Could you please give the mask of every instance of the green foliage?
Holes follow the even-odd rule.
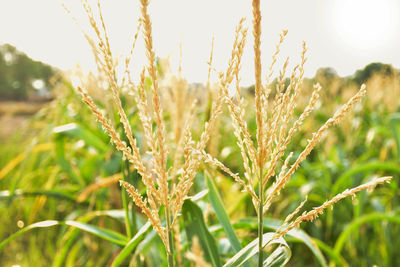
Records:
[[[224,229],[231,244],[235,251],[237,252],[242,249],[240,242],[237,237],[231,224],[225,208],[222,202],[221,198],[215,185],[212,179],[207,175],[206,177],[207,181],[207,185],[209,192],[209,199],[216,215],[221,224]]]
[[[365,83],[370,78],[374,75],[381,75],[390,77],[392,76],[399,75],[399,73],[393,66],[389,64],[385,64],[377,62],[375,62],[369,64],[362,69],[357,71],[354,76],[354,81],[359,84]]]
[[[188,240],[192,240],[197,237],[202,248],[205,253],[205,259],[215,267],[222,266],[221,264],[219,255],[216,243],[213,237],[209,231],[204,221],[203,216],[202,210],[194,203],[187,199],[184,203],[182,211],[183,214],[184,224]]]
[[[129,258],[132,253],[132,251],[136,248],[139,243],[144,237],[146,233],[147,233],[151,226],[150,223],[147,222],[125,246],[118,255],[113,261],[112,266],[118,266],[127,258]]]
[[[113,175],[124,173],[124,179],[137,186],[142,194],[146,193],[136,172],[125,168],[121,156],[109,144],[109,140],[69,84],[65,83],[57,88],[58,97],[32,119],[29,130],[13,137],[8,144],[0,147],[0,170],[24,152],[24,157],[0,179],[0,209],[1,215],[0,240],[1,244],[0,263],[5,266],[16,264],[31,266],[129,266],[162,266],[167,263],[162,242],[149,225],[143,215],[128,201],[123,204],[120,188],[114,183],[106,185],[102,184]],[[356,200],[345,200],[319,217],[315,224],[302,224],[301,229],[291,230],[286,237],[276,244],[266,247],[265,253],[271,256],[266,264],[281,264],[290,258],[288,266],[326,266],[331,263],[337,266],[400,266],[397,249],[400,245],[399,204],[399,161],[398,106],[396,112],[368,106],[368,98],[360,113],[354,114],[354,118],[335,129],[301,167],[271,208],[263,222],[266,233],[264,241],[278,228],[284,218],[308,195],[308,202],[303,209],[308,210],[323,203],[327,199],[347,188],[355,186],[375,175],[394,175],[391,185],[378,188],[372,193],[363,192]],[[245,261],[250,267],[255,250],[249,245],[256,240],[257,223],[254,219],[255,213],[250,199],[240,192],[234,182],[217,170],[208,170],[210,178],[202,168],[194,181],[194,193],[201,192],[186,203],[177,223],[180,227],[181,251],[175,253],[176,260],[181,257],[182,266],[190,266],[190,262],[183,255],[192,248],[192,236],[198,236],[205,260],[217,266],[228,264],[235,266]],[[220,148],[230,152],[217,156],[235,172],[243,173],[239,152],[227,118],[223,117]],[[311,131],[330,114],[335,105],[334,101],[326,104],[295,138],[296,147],[289,147],[296,154],[304,145]],[[136,110],[131,108],[130,97],[124,103],[129,111],[129,119],[135,134],[140,132]],[[95,188],[82,200],[82,193],[91,187]],[[346,92],[346,87],[341,91],[335,91],[336,97],[341,98],[340,92]],[[249,128],[254,131],[254,122],[249,118]],[[139,145],[143,146],[141,135],[137,135]],[[117,129],[121,131],[121,126],[115,123]],[[330,141],[329,136],[338,136]],[[326,91],[331,89],[327,83]]]
[[[40,89],[42,93],[45,93],[52,89],[51,79],[55,73],[55,69],[48,65],[38,61],[34,61],[25,54],[19,51],[14,47],[8,44],[0,46],[0,99],[9,99],[22,100],[31,95],[38,95]],[[40,80],[43,84],[44,87],[35,89],[33,84],[36,80]]]
[[[263,235],[263,247],[268,247],[274,245],[278,245],[268,256],[265,260],[263,264],[264,267],[278,266],[282,266],[286,264],[289,260],[291,256],[291,251],[286,241],[282,238],[276,239],[272,239],[275,234],[274,232],[270,232]],[[224,267],[231,267],[240,266],[247,262],[254,256],[258,253],[258,237],[241,250],[225,264]]]

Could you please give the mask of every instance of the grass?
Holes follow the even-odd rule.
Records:
[[[303,77],[307,49],[304,43],[300,63],[289,75],[286,62],[274,82],[275,61],[287,32],[283,30],[267,73],[267,81],[262,83],[261,40],[259,1],[253,1],[253,20],[255,83],[254,95],[240,86],[241,59],[247,36],[244,19],[239,22],[227,68],[218,74],[219,82],[214,85],[206,81],[204,95],[195,95],[179,72],[166,89],[162,84],[161,66],[157,64],[152,42],[152,25],[147,10],[149,1],[141,0],[141,18],[137,29],[143,33],[148,63],[140,74],[129,73],[131,54],[127,57],[123,79],[117,79],[115,63],[102,14],[95,15],[87,1],[82,2],[97,40],[85,35],[92,47],[99,69],[98,77],[81,77],[82,85],[76,89],[66,81],[58,87],[59,96],[31,122],[32,130],[13,141],[27,144],[2,149],[13,152],[2,157],[0,207],[3,227],[0,233],[0,262],[7,264],[33,264],[37,266],[89,266],[93,265],[170,266],[210,265],[215,266],[267,266],[289,264],[299,266],[314,264],[345,266],[379,265],[394,266],[399,263],[395,249],[399,230],[397,180],[399,171],[396,103],[387,108],[384,102],[392,98],[375,101],[374,97],[364,97],[365,85],[358,92],[353,84],[343,86],[340,94],[333,85],[323,89]],[[384,84],[389,94],[396,83],[380,80],[376,76],[366,83],[372,92]],[[94,81],[104,81],[109,93],[105,96],[99,93],[102,88]],[[390,185],[374,187],[391,179],[387,175],[396,175]],[[333,210],[327,208],[350,195]],[[138,85],[132,82],[132,75],[140,76]],[[237,91],[233,96],[229,92],[230,85]],[[336,96],[338,101],[330,101],[330,93]],[[209,74],[213,71],[211,51]],[[339,126],[328,132],[328,128],[340,122]],[[314,224],[300,224],[305,221],[314,221]],[[133,50],[139,34],[135,34]],[[118,180],[130,197],[118,185]],[[360,191],[359,198],[352,198]]]

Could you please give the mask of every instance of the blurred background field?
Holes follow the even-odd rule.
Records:
[[[400,230],[399,190],[400,156],[400,72],[388,64],[372,63],[351,76],[340,78],[332,67],[319,69],[314,78],[304,80],[305,92],[311,92],[313,82],[320,82],[323,88],[320,106],[313,119],[308,121],[289,151],[299,152],[312,132],[355,92],[361,83],[367,83],[367,96],[349,118],[331,131],[300,168],[268,214],[267,223],[274,224],[274,220],[281,220],[308,195],[307,209],[314,207],[347,188],[353,187],[375,176],[394,175],[391,185],[377,188],[373,193],[363,192],[355,199],[344,200],[317,220],[315,224],[305,224],[301,227],[311,237],[322,252],[327,263],[354,266],[400,266],[400,258],[398,253]],[[14,89],[14,95],[6,94],[22,69],[10,65],[1,66],[0,140],[0,241],[32,223],[48,220],[75,220],[124,234],[120,192],[117,182],[126,168],[121,155],[114,150],[104,132],[80,100],[67,75],[46,65],[51,71],[52,77],[30,71],[25,72],[26,82],[30,87],[20,91]],[[82,231],[63,225],[34,230],[20,236],[5,246],[0,255],[1,266],[42,266],[108,266],[120,249],[118,245],[98,237],[91,231]],[[249,197],[239,191],[234,182],[222,173],[216,172],[214,181],[222,196],[228,214],[242,241],[249,240],[257,233],[249,224],[242,229],[239,222],[254,215]],[[219,123],[218,133],[213,136],[209,150],[234,171],[243,172],[229,116],[226,109]],[[158,267],[164,259],[161,241],[154,235],[149,234],[138,249],[137,262]],[[322,262],[301,239],[288,238],[293,253],[290,266],[303,266],[318,265]],[[86,76],[82,74],[80,78],[83,85],[105,104],[104,109],[116,115],[114,108],[96,87],[100,78],[93,74]],[[203,84],[186,84],[199,100],[197,121],[203,121],[207,112],[208,95]],[[142,146],[138,116],[130,95],[126,94],[122,98],[140,146]],[[207,201],[199,201],[207,227],[218,229],[218,221]],[[168,65],[159,60],[159,73],[168,88],[175,76],[171,75]],[[213,230],[222,256],[231,253],[221,232]],[[195,180],[195,193],[208,188],[201,170]],[[247,100],[251,98],[254,88],[250,86],[242,91]],[[255,127],[254,114],[249,113],[248,120],[250,129],[254,132]],[[136,211],[138,227],[144,223],[144,218]],[[137,183],[137,173],[130,173],[128,178]],[[34,87],[34,83],[42,85],[43,92]],[[11,73],[15,75],[6,80],[4,73]],[[120,129],[115,116],[114,124]],[[200,131],[195,128],[194,135]]]
[[[122,177],[138,188],[142,195],[147,196],[139,175],[110,143],[109,138],[77,93],[77,86],[84,88],[107,115],[120,135],[124,136],[117,110],[110,95],[109,81],[101,69],[94,70],[99,61],[92,57],[91,50],[98,54],[96,42],[88,46],[80,30],[87,31],[89,23],[79,1],[67,2],[72,14],[77,16],[78,27],[57,0],[38,1],[21,0],[0,2],[0,266],[109,266],[125,253],[121,266],[168,266],[162,240],[146,223],[146,219],[117,183]],[[395,0],[367,0],[305,1],[283,0],[262,4],[262,64],[268,64],[275,47],[275,38],[282,28],[288,28],[290,41],[282,47],[282,54],[290,56],[289,70],[297,59],[301,41],[306,40],[310,45],[303,90],[294,114],[299,115],[306,105],[315,83],[321,83],[322,91],[315,110],[287,148],[297,157],[317,129],[365,83],[368,94],[338,126],[332,127],[292,177],[285,189],[275,200],[264,221],[264,232],[275,231],[287,215],[308,196],[304,209],[310,210],[343,191],[380,176],[393,176],[391,183],[342,201],[311,223],[303,223],[295,233],[286,237],[292,253],[288,266],[400,266],[400,185],[400,46],[400,3]],[[211,103],[215,95],[217,73],[213,70],[210,84],[206,83],[210,45],[213,34],[215,45],[214,67],[218,70],[224,68],[232,43],[234,25],[244,16],[251,17],[251,1],[155,1],[150,6],[154,32],[154,46],[157,56],[157,71],[169,141],[179,140],[178,135],[182,134],[183,112],[193,98],[197,99],[192,136],[197,140],[210,114]],[[232,257],[237,251],[224,227],[231,224],[242,247],[257,238],[257,224],[251,198],[225,173],[202,164],[196,176],[190,195],[195,195],[191,208],[183,209],[176,236],[177,250],[176,260],[186,267],[192,264],[185,256],[191,246],[190,231],[210,232],[202,237],[216,246],[215,251],[205,251],[205,260],[215,255],[223,262]],[[138,1],[103,1],[104,16],[110,35],[116,70],[123,68],[125,58],[119,54],[129,53],[139,15]],[[225,107],[206,150],[235,172],[244,173],[243,164],[228,109]],[[252,136],[256,136],[252,39],[244,51],[242,71],[242,93],[245,100],[247,122]],[[121,87],[121,100],[141,152],[146,148],[139,113],[131,92]],[[133,53],[132,72],[135,80],[146,59],[145,52]],[[139,37],[136,50],[144,51],[144,41]],[[146,76],[145,89],[151,88],[152,81]],[[143,154],[144,161],[150,161],[151,156]],[[224,223],[220,216],[226,213],[228,218]],[[138,238],[130,242],[132,236],[137,233]],[[114,73],[116,81],[123,78]]]

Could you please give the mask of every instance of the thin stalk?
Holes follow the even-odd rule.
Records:
[[[258,261],[258,266],[261,267],[263,266],[263,207],[264,197],[262,175],[262,168],[260,168],[259,190],[259,197],[258,216],[258,236],[259,240],[258,249],[258,256],[259,254]]]
[[[168,266],[170,267],[174,267],[174,252],[173,241],[172,228],[170,215],[169,206],[167,206],[165,210],[166,214],[167,228],[168,249],[167,248],[168,260]]]
[[[127,237],[130,239],[132,238],[132,233],[130,217],[129,210],[128,202],[127,197],[128,199],[127,193],[124,189],[122,192],[121,190],[122,199],[122,203],[125,213],[125,225]],[[126,175],[126,166],[122,165],[122,177],[123,181],[127,181],[128,179],[128,175]],[[121,163],[124,164],[124,163],[125,162]]]
[[[132,237],[136,234],[138,230],[136,218],[137,214],[135,208],[131,206],[130,209],[128,205],[128,210],[130,210],[131,217],[129,219],[131,220],[129,221],[132,235]],[[135,175],[131,175],[130,166],[130,162],[127,160],[125,160],[125,165],[126,175],[128,182],[137,187],[137,178]]]

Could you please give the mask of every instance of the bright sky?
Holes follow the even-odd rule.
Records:
[[[314,0],[291,0],[269,1],[263,0],[261,4],[262,12],[262,56],[264,71],[268,65],[282,29],[287,29],[289,32],[280,57],[281,63],[288,55],[293,63],[298,63],[301,50],[301,41],[306,41],[309,48],[306,69],[306,76],[313,76],[318,68],[329,66],[335,68],[340,75],[349,75],[369,63],[377,61],[400,67],[400,0],[332,0],[328,1]],[[183,52],[183,74],[192,82],[206,81],[208,67],[206,63],[210,52],[212,36],[215,36],[215,48],[214,65],[219,71],[224,69],[231,49],[235,26],[241,17],[247,17],[247,25],[251,27],[251,0],[151,0],[150,5],[156,54],[160,57],[171,55],[172,66],[176,66],[179,55],[179,43],[182,42]],[[80,31],[60,5],[60,1],[50,0],[0,0],[0,43],[10,43],[33,58],[53,65],[63,69],[73,68],[79,61],[85,71],[95,67],[91,51]],[[139,0],[103,1],[103,11],[110,35],[112,47],[115,55],[123,55],[128,51],[134,33],[139,12]],[[250,28],[242,71],[243,85],[253,84],[252,37]],[[68,0],[67,6],[86,29],[88,24],[78,0]],[[138,71],[145,62],[143,43],[141,38],[135,51],[134,62],[134,70]],[[90,1],[95,11],[95,1]]]

